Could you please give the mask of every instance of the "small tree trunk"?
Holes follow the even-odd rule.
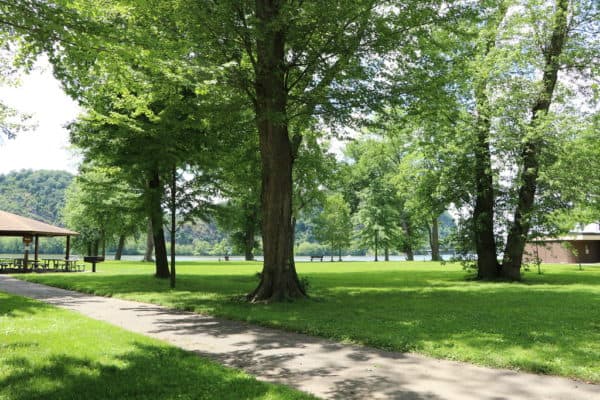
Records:
[[[292,172],[295,150],[289,138],[287,119],[287,93],[285,81],[285,27],[277,23],[282,4],[268,0],[256,0],[256,26],[260,34],[256,42],[255,90],[256,96],[255,102],[256,122],[259,133],[262,168],[262,232],[264,255],[264,263],[259,286],[247,297],[252,301],[278,301],[307,296],[300,284],[295,268],[293,257],[292,196]]]
[[[154,236],[151,219],[149,217],[148,222],[147,237],[146,244],[146,248],[143,260],[145,262],[153,262],[154,244]]]
[[[502,269],[502,276],[511,280],[521,280],[520,270],[522,265],[523,254],[530,227],[531,216],[534,204],[540,165],[539,157],[543,144],[543,138],[536,131],[532,137],[528,137],[523,146],[521,156],[522,164],[520,175],[522,183],[518,193],[518,199],[513,223],[509,230],[504,255]],[[542,80],[542,88],[532,109],[532,118],[530,123],[533,129],[537,128],[540,117],[546,114],[549,110],[557,80],[560,63],[559,59],[567,36],[569,0],[556,0],[557,6],[553,20],[553,31],[549,42],[545,48],[544,54],[545,62]]]
[[[430,239],[431,257],[432,261],[441,261],[440,251],[439,238],[439,230],[438,217],[433,217],[431,223]]]
[[[377,262],[378,262],[378,231],[376,231],[375,234],[375,256],[374,261]]]
[[[342,250],[340,247],[338,250],[338,261],[341,262],[342,260]]]
[[[248,261],[253,261],[254,257],[253,253],[255,242],[255,236],[254,221],[250,222],[246,227],[244,242],[244,246],[245,260]]]
[[[169,270],[167,257],[166,244],[163,226],[163,212],[161,203],[163,186],[160,181],[158,171],[154,171],[149,182],[149,211],[152,224],[153,238],[155,250],[155,276],[158,278],[169,278],[170,275]]]
[[[389,250],[388,246],[385,246],[384,251],[384,261],[389,261]]]
[[[177,180],[177,173],[175,165],[172,170],[171,183],[171,200],[170,204],[171,218],[171,250],[170,248],[171,256],[170,286],[172,289],[175,288],[176,282],[176,259],[175,261],[176,253],[176,202]]]
[[[99,239],[98,241],[97,239],[92,242],[92,256],[98,256],[99,248]]]
[[[106,256],[106,238],[104,230],[103,229],[101,236],[101,254],[104,259]]]
[[[118,242],[114,259],[117,260],[121,260],[124,247],[126,238],[125,235],[120,235],[119,238]]]
[[[402,226],[405,234],[407,238],[406,242],[404,246],[404,252],[406,253],[407,261],[414,261],[414,255],[411,242],[412,235],[412,231],[411,224],[405,218],[402,222]]]

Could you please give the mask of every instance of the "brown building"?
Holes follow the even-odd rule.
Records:
[[[600,233],[580,232],[574,232],[563,237],[551,239],[538,239],[527,244],[525,248],[525,252],[524,261],[531,262],[538,258],[544,263],[600,263]]]

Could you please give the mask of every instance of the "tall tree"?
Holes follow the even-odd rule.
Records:
[[[389,137],[370,136],[372,137],[351,143],[346,149],[346,155],[351,163],[352,171],[348,178],[346,194],[350,204],[354,204],[355,210],[355,223],[358,227],[358,237],[362,243],[376,250],[377,260],[379,247],[384,248],[385,260],[389,260],[389,250],[398,249],[406,253],[408,260],[414,260],[414,248],[419,244],[422,233],[423,226],[414,210],[407,206],[408,196],[403,187],[399,189],[397,175],[407,151],[408,147],[396,143]],[[415,191],[410,188],[408,193]]]
[[[89,255],[97,255],[106,247],[105,243],[122,237],[133,236],[142,228],[143,212],[141,203],[137,192],[120,179],[120,170],[113,168],[100,168],[89,164],[84,166],[67,191],[65,207],[62,211],[63,217],[69,227],[80,232],[74,244]]]
[[[262,233],[265,258],[261,283],[248,297],[254,301],[304,297],[293,263],[292,244],[293,165],[298,158],[298,148],[302,140],[302,129],[308,116],[318,115],[324,120],[347,121],[357,115],[356,110],[365,110],[378,102],[374,99],[387,92],[380,90],[385,84],[385,79],[372,79],[386,64],[377,56],[393,48],[398,38],[405,38],[412,29],[418,29],[444,15],[450,14],[447,3],[415,1],[405,2],[402,7],[386,7],[388,3],[372,0],[356,1],[338,0],[328,3],[326,8],[319,2],[257,0],[253,2],[246,1],[202,2],[191,13],[197,22],[208,27],[201,38],[207,43],[211,43],[221,63],[232,63],[231,76],[228,82],[246,93],[255,111],[255,120],[259,134],[262,168]]]
[[[328,243],[331,250],[331,261],[333,261],[334,254],[337,249],[339,260],[341,262],[341,252],[343,248],[350,245],[352,233],[352,224],[349,206],[345,201],[342,195],[338,193],[330,195],[326,198],[325,204],[322,211],[315,220],[315,236],[320,242]]]
[[[561,64],[560,60],[567,38],[568,32],[569,0],[557,0],[555,6],[549,27],[550,35],[543,43],[543,52],[542,77],[540,87],[530,111],[529,133],[524,137],[520,151],[519,170],[518,178],[521,183],[518,192],[518,199],[514,213],[514,217],[508,233],[502,266],[502,276],[514,280],[521,280],[520,272],[525,244],[531,227],[531,214],[533,210],[540,169],[540,159],[544,144],[545,117],[549,112],[558,78],[558,74]]]
[[[574,132],[570,129],[559,129],[560,121],[571,116],[579,125],[583,113],[567,106],[577,92],[583,93],[580,103],[594,103],[593,97],[579,88],[594,81],[598,71],[597,62],[600,47],[595,33],[599,31],[597,3],[586,1],[550,1],[524,0],[512,2],[478,2],[479,13],[474,19],[449,31],[445,28],[432,31],[433,46],[420,46],[425,65],[417,63],[401,73],[399,79],[421,82],[414,94],[404,104],[406,112],[426,116],[433,113],[422,105],[427,104],[444,112],[438,116],[450,119],[454,138],[444,134],[445,128],[435,135],[444,138],[442,148],[452,149],[457,155],[447,159],[453,165],[456,185],[462,187],[452,201],[462,210],[470,210],[469,226],[477,257],[478,276],[482,279],[494,279],[502,276],[512,280],[519,280],[524,245],[533,227],[537,233],[548,220],[544,215],[566,205],[561,195],[548,189],[547,181],[540,187],[540,177],[554,163],[560,144]],[[449,99],[444,110],[439,101],[429,101],[436,92],[440,98]],[[503,262],[498,262],[499,251],[505,239]],[[424,85],[434,90],[419,90]]]
[[[482,61],[474,85],[474,90],[477,107],[476,129],[478,140],[476,159],[477,194],[473,218],[478,256],[478,276],[484,280],[500,276],[512,280],[520,280],[524,248],[533,224],[541,210],[539,206],[544,203],[544,194],[539,192],[539,181],[540,171],[548,167],[552,160],[546,155],[554,152],[557,136],[553,132],[551,121],[556,121],[558,115],[550,107],[557,99],[557,89],[559,81],[559,71],[563,68],[567,71],[580,56],[568,55],[578,44],[569,43],[571,33],[577,30],[576,25],[582,22],[582,11],[587,19],[590,13],[597,16],[599,10],[589,2],[570,2],[566,0],[531,4],[524,2],[527,11],[522,15],[507,12],[508,6],[500,7],[494,26],[483,39]],[[508,190],[509,219],[506,224],[507,236],[501,265],[497,261],[496,245],[498,241],[494,227],[494,214],[499,203],[494,189],[493,176],[494,153],[501,154],[508,138],[514,139],[507,160],[511,160],[513,173],[512,190]],[[491,67],[510,75],[520,85],[508,84],[509,94],[501,86],[501,76],[490,72]],[[493,131],[502,132],[505,136],[499,140],[493,138]],[[529,55],[519,59],[515,50]],[[504,125],[497,124],[497,117],[503,118]],[[492,107],[492,96],[498,105]],[[512,59],[517,68],[509,66]],[[536,70],[539,75],[531,73]]]

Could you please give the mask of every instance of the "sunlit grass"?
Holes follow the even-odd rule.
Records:
[[[123,399],[263,399],[308,399],[312,397],[281,386],[259,382],[241,371],[225,368],[215,363],[157,341],[63,310],[20,297],[7,295],[0,292],[0,399],[4,400]]]
[[[336,340],[365,344],[391,350],[417,352],[437,357],[473,362],[478,364],[574,377],[600,383],[600,266],[589,266],[580,271],[574,266],[560,265],[545,266],[543,275],[527,271],[524,283],[487,283],[468,280],[467,275],[458,265],[421,262],[359,263],[298,263],[299,274],[309,278],[311,299],[292,303],[251,305],[234,300],[255,288],[258,281],[255,276],[261,267],[258,263],[179,262],[177,290],[169,290],[168,282],[153,278],[153,265],[131,262],[109,262],[99,265],[99,273],[28,275],[24,279],[96,294],[138,300],[332,338]]]

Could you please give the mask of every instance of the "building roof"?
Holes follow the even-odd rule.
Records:
[[[600,241],[600,233],[584,232],[571,232],[568,234],[560,237],[554,240],[579,241]]]
[[[23,236],[27,235],[36,236],[65,236],[78,235],[78,232],[55,226],[0,210],[0,236]]]

